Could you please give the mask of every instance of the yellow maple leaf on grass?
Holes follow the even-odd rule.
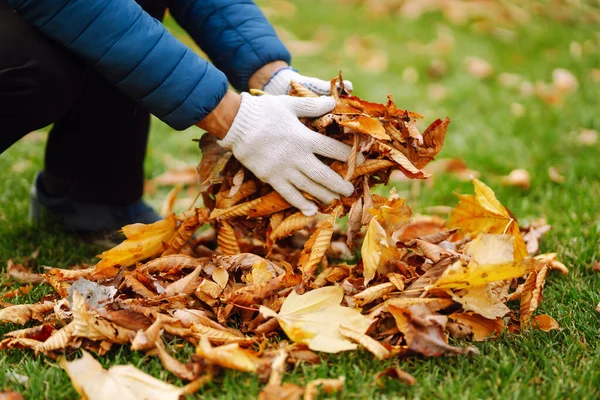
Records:
[[[477,179],[473,179],[475,191],[475,195],[466,195],[462,194],[458,195],[460,200],[457,206],[451,213],[448,223],[448,228],[460,228],[462,233],[474,236],[485,233],[498,234],[510,234],[515,236],[515,259],[522,259],[527,256],[527,252],[525,243],[520,233],[519,225],[515,218],[497,199],[492,189]]]
[[[354,332],[365,333],[373,321],[361,314],[358,310],[340,305],[344,295],[343,288],[335,286],[331,286],[313,290],[303,295],[291,292],[284,302],[279,313],[275,313],[274,311],[264,306],[260,306],[260,312],[263,316],[276,318],[287,336],[294,342],[307,344],[310,349],[330,353],[356,349],[357,345],[346,338],[340,331],[342,326],[351,327]]]
[[[175,234],[177,230],[177,221],[175,215],[172,214],[164,219],[151,224],[143,224],[139,223],[128,225],[122,228],[122,231],[126,237],[124,241],[115,247],[102,253],[99,257],[101,257],[101,261],[97,264],[93,272],[96,277],[110,278],[118,273],[118,267],[127,267],[133,265],[137,262],[157,255],[165,250],[165,243],[168,243]]]

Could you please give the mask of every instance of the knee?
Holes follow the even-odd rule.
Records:
[[[74,104],[80,91],[83,75],[82,68],[77,68],[73,66],[61,65],[59,60],[48,60],[29,58],[13,65],[0,67],[0,110],[6,114],[37,121],[33,129],[37,129],[52,123],[66,113]]]

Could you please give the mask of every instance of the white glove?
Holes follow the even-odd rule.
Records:
[[[315,154],[341,161],[347,161],[351,151],[351,147],[338,141],[308,129],[297,118],[302,117],[318,117],[332,110],[336,104],[332,97],[306,98],[286,96],[252,96],[247,93],[241,93],[242,101],[238,112],[225,138],[217,143],[222,147],[232,151],[235,157],[261,180],[271,185],[285,200],[308,216],[316,214],[318,207],[302,195],[301,191],[306,192],[325,204],[329,204],[340,195],[349,196],[353,193],[354,187],[316,157]]]
[[[289,93],[290,89],[290,82],[293,81],[300,84],[318,95],[331,95],[330,88],[330,82],[315,78],[303,76],[290,67],[286,68],[283,68],[275,73],[263,88],[263,91],[272,95],[285,95]],[[344,80],[344,86],[348,91],[352,91],[353,87],[351,82]]]

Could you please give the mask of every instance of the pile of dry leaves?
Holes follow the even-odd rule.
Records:
[[[521,230],[515,217],[496,198],[491,188],[474,179],[475,195],[459,195],[459,202],[447,219],[436,216],[413,216],[411,210],[393,190],[388,198],[371,193],[372,186],[386,183],[392,170],[400,170],[409,178],[424,179],[428,175],[420,170],[441,150],[449,120],[436,120],[421,134],[415,125],[418,114],[397,108],[390,96],[386,104],[369,103],[342,91],[332,90],[338,106],[328,115],[303,121],[309,128],[350,144],[354,149],[347,163],[324,161],[356,187],[355,193],[329,206],[320,205],[321,216],[308,217],[301,214],[206,136],[200,141],[204,156],[198,168],[205,208],[194,208],[150,225],[135,224],[122,228],[127,240],[102,254],[99,264],[85,269],[50,269],[41,277],[13,264],[8,272],[21,282],[39,282],[41,278],[57,292],[38,303],[0,308],[0,322],[22,324],[35,320],[42,324],[5,334],[0,349],[26,348],[53,358],[76,349],[87,349],[102,357],[115,343],[159,357],[166,370],[191,383],[177,387],[161,382],[130,366],[116,366],[105,371],[89,353],[74,362],[61,361],[78,391],[92,399],[108,399],[116,393],[134,400],[152,391],[152,398],[175,398],[196,391],[222,367],[253,373],[268,382],[261,393],[262,399],[314,398],[320,389],[331,392],[343,388],[344,378],[311,381],[305,388],[281,381],[287,364],[320,362],[317,352],[336,353],[364,348],[380,360],[411,355],[477,354],[476,348],[449,345],[448,336],[478,340],[493,338],[505,330],[515,334],[531,325],[546,330],[559,326],[549,315],[532,316],[541,301],[545,278],[551,269],[568,272],[553,254],[536,255],[538,239],[549,227],[537,224]],[[167,344],[176,336],[196,346],[196,353],[185,363],[176,360]],[[413,384],[415,379],[395,367],[382,372]],[[295,86],[293,95],[312,95],[302,87]],[[335,222],[347,214],[346,229]],[[521,302],[516,312],[506,305],[510,302]],[[290,342],[271,339],[288,337]],[[209,229],[195,233],[209,223]]]

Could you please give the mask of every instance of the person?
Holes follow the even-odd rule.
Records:
[[[176,130],[182,130],[195,125],[216,136],[221,146],[232,151],[234,156],[260,179],[268,183],[290,203],[307,215],[316,214],[317,206],[303,196],[304,191],[327,205],[340,196],[350,196],[354,187],[318,159],[317,155],[346,162],[351,147],[307,129],[297,118],[321,116],[333,109],[336,104],[329,95],[329,82],[302,75],[290,67],[290,54],[258,7],[250,0],[0,0],[0,153],[28,133],[53,123],[46,145],[44,168],[36,177],[31,192],[31,213],[35,219],[44,208],[56,215],[67,229],[91,231],[113,230],[134,222],[151,223],[161,218],[143,200],[143,168],[151,113]],[[204,60],[171,35],[161,22],[167,8],[176,20],[191,36],[213,62]],[[321,96],[314,98],[297,98],[286,95],[293,79]],[[251,88],[263,89],[269,95],[252,96],[246,92]],[[229,83],[242,94],[227,88]]]

